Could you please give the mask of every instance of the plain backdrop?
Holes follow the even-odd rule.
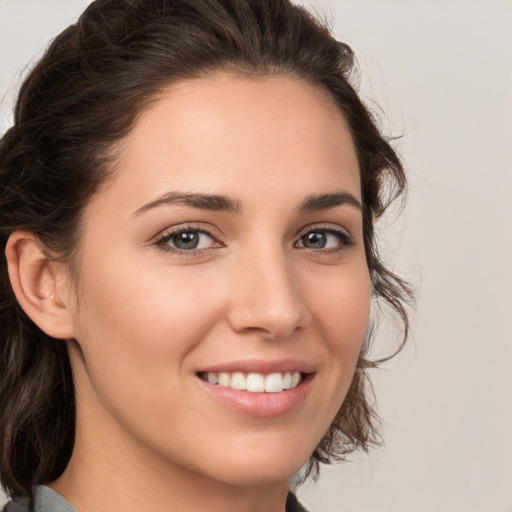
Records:
[[[381,233],[383,250],[394,268],[418,286],[419,300],[411,338],[402,354],[373,375],[380,412],[384,420],[385,447],[356,457],[351,461],[323,470],[319,483],[306,483],[298,492],[305,505],[315,512],[512,512],[512,296],[512,166],[512,2],[508,0],[312,0],[304,2],[332,21],[334,33],[356,49],[361,71],[358,80],[364,98],[380,118],[385,134],[402,137],[395,141],[407,167],[410,181],[409,201],[401,217],[387,219]],[[24,73],[50,39],[77,17],[88,0],[0,0],[0,96],[3,100],[0,123],[2,133],[9,124],[12,101]],[[394,348],[389,336],[382,338],[379,350],[385,352]]]

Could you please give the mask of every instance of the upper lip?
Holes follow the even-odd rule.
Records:
[[[313,373],[315,369],[314,365],[308,361],[292,358],[275,360],[255,359],[250,359],[226,362],[205,367],[200,369],[198,373],[218,373],[222,372],[229,373],[239,372],[246,373],[258,373],[263,374],[293,372],[297,371],[301,373]]]

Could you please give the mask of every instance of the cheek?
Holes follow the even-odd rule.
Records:
[[[333,351],[346,351],[358,353],[368,325],[371,295],[371,287],[369,274],[366,265],[361,264],[357,266],[339,270],[335,275],[325,278],[324,287],[318,286],[318,280],[315,287],[317,291],[314,295],[314,309],[319,327],[322,329],[323,336]]]
[[[188,388],[181,386],[191,368],[187,367],[188,356],[207,336],[218,318],[223,306],[215,287],[201,287],[202,276],[191,282],[190,276],[164,268],[144,268],[139,265],[136,273],[127,274],[123,265],[98,267],[84,276],[83,302],[80,307],[81,338],[77,340],[83,353],[84,365],[78,364],[78,384],[83,405],[88,412],[104,410],[128,431],[138,431],[140,438],[146,438],[149,431],[165,440],[164,428],[183,429],[189,425],[184,420],[177,422],[176,410],[185,410],[193,401],[188,394]],[[93,404],[101,404],[99,409]]]
[[[328,356],[325,360],[325,374],[329,376],[325,385],[325,396],[330,396],[334,399],[329,403],[325,403],[326,410],[325,417],[330,418],[330,422],[343,402],[353,377],[368,325],[370,309],[371,291],[370,277],[366,265],[361,264],[331,277],[329,288],[323,293],[316,293],[315,298],[315,319]]]
[[[163,393],[172,393],[180,376],[189,369],[183,365],[188,361],[187,355],[203,342],[222,316],[228,291],[222,288],[224,281],[220,271],[203,270],[197,265],[192,273],[189,269],[155,264],[149,265],[119,256],[110,258],[113,263],[102,261],[83,269],[84,299],[80,309],[80,320],[82,335],[79,341],[86,360],[89,378],[98,384],[98,393],[101,388],[126,394],[131,387],[145,400],[154,395],[154,390],[159,389]]]

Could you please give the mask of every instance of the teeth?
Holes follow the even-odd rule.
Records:
[[[212,384],[218,384],[219,382],[219,378],[218,374],[214,373],[210,373],[208,374],[204,374],[207,375],[207,381]]]
[[[234,389],[241,390],[245,390],[246,388],[246,380],[245,376],[241,373],[237,372],[232,375],[230,382],[230,387]]]
[[[274,393],[283,391],[284,387],[283,386],[283,376],[279,373],[275,373],[268,375],[265,379],[265,392],[270,393]]]
[[[228,373],[223,372],[217,373],[211,372],[206,374],[202,374],[202,378],[211,384],[215,384],[224,387],[228,387],[238,390],[245,390],[249,392],[258,392],[275,393],[294,388],[298,385],[301,380],[301,374],[297,371],[294,372],[276,373],[265,375],[257,373],[249,373],[247,376],[240,372]]]
[[[246,390],[250,392],[265,392],[265,380],[263,375],[255,373],[251,373],[247,376],[246,383]]]
[[[218,384],[223,387],[229,387],[230,385],[230,375],[226,373],[224,373],[220,372],[218,378]],[[208,380],[210,380],[209,374],[208,374]]]

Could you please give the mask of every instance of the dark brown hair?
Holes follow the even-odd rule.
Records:
[[[334,39],[327,28],[304,9],[286,0],[95,0],[76,22],[55,39],[22,85],[15,110],[14,124],[0,141],[0,247],[3,253],[10,233],[21,228],[34,233],[50,257],[73,262],[80,235],[80,217],[86,204],[112,171],[113,147],[131,128],[140,113],[171,83],[220,71],[253,78],[280,74],[303,80],[328,92],[348,121],[358,155],[362,185],[364,238],[374,297],[391,306],[402,321],[406,337],[408,321],[406,305],[411,296],[409,288],[383,264],[377,252],[374,225],[391,201],[403,192],[406,182],[402,166],[390,144],[385,140],[349,80],[354,63],[352,49]],[[64,471],[74,448],[75,402],[72,372],[64,342],[47,336],[27,316],[17,302],[9,281],[4,255],[0,262],[0,475],[2,484],[11,496],[30,495],[36,484],[52,481]],[[311,457],[309,471],[317,472],[319,462],[328,463],[378,441],[378,419],[367,396],[366,370],[377,363],[367,360],[370,336],[366,338],[350,390],[336,418]]]

